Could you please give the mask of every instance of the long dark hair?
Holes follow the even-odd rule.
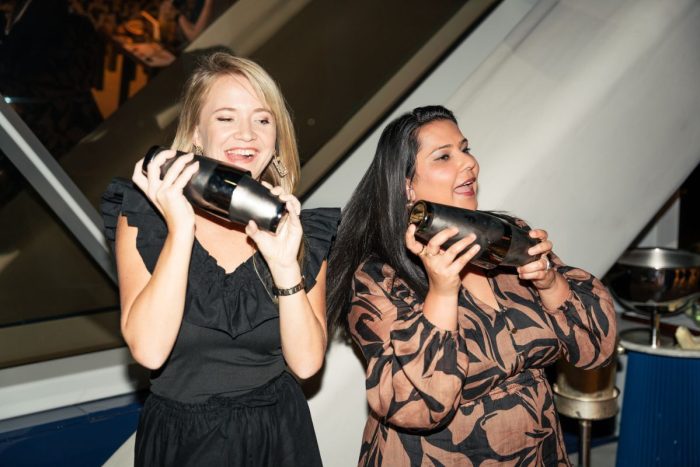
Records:
[[[369,258],[375,258],[391,266],[396,272],[419,296],[424,297],[428,290],[428,283],[422,266],[417,258],[407,253],[404,238],[408,222],[406,179],[412,179],[415,172],[416,155],[419,149],[418,132],[425,125],[438,120],[448,120],[458,124],[452,112],[441,106],[427,106],[418,108],[395,119],[382,132],[373,161],[352,195],[343,212],[340,225],[329,260],[328,273],[328,317],[329,337],[337,328],[346,326],[352,291],[352,278],[358,266]]]

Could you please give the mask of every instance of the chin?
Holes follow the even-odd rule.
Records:
[[[452,206],[458,207],[464,209],[473,210],[477,210],[478,206],[476,199],[459,199],[450,204],[454,205]]]

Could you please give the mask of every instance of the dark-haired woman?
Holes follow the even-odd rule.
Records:
[[[529,235],[541,241],[528,252],[541,258],[516,269],[481,270],[470,263],[480,249],[471,235],[444,249],[441,245],[458,231],[446,228],[424,245],[414,237],[415,226],[408,227],[408,204],[420,199],[476,210],[479,167],[452,113],[441,106],[421,107],[396,119],[383,131],[373,162],[346,207],[329,265],[331,324],[345,324],[367,362],[366,388],[370,411],[361,448],[359,465],[569,465],[551,391],[543,370],[561,355],[578,367],[591,369],[606,363],[613,353],[616,331],[613,303],[604,286],[587,272],[564,265],[552,252],[552,244],[544,230],[531,230]]]

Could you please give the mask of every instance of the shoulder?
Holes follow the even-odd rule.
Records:
[[[327,242],[331,242],[335,237],[340,219],[340,208],[316,208],[314,209],[305,209],[301,211],[300,219],[304,230],[304,236],[310,239]]]
[[[315,285],[315,280],[321,268],[323,262],[327,259],[335,237],[340,219],[340,208],[317,208],[302,210],[300,217],[304,233],[304,254],[303,273],[306,279],[307,287],[309,289]]]
[[[354,274],[353,289],[355,295],[365,293],[386,295],[390,298],[405,301],[409,301],[412,303],[416,301],[416,294],[408,285],[397,273],[393,267],[381,260],[374,258],[370,258],[359,265]]]
[[[114,231],[119,216],[124,215],[129,220],[129,225],[138,227],[149,226],[155,228],[164,225],[158,213],[143,193],[129,180],[117,177],[112,180],[103,194],[101,198],[100,209],[105,225],[105,232],[109,240],[114,241]]]
[[[137,228],[136,246],[149,271],[152,272],[167,234],[167,226],[158,212],[142,192],[129,180],[121,178],[114,178],[101,197],[100,209],[104,224],[104,231],[106,239],[113,245],[116,239],[119,216],[124,216],[129,226]]]

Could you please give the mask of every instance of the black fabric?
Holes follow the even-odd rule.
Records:
[[[238,396],[259,387],[284,372],[286,368],[281,349],[278,308],[270,299],[271,284],[263,284],[270,273],[261,255],[256,254],[230,273],[226,273],[209,253],[195,239],[191,259],[183,321],[174,348],[164,366],[151,375],[151,393],[185,403],[203,403],[215,396]],[[101,207],[107,239],[113,243],[119,214],[123,214],[130,225],[138,228],[137,248],[149,273],[153,271],[167,234],[167,228],[161,217],[148,200],[131,182],[123,179],[114,179],[102,199]],[[336,209],[302,210],[301,220],[304,229],[305,255],[302,272],[307,277],[307,290],[313,286],[323,261],[327,256],[338,224],[340,211]]]
[[[214,397],[202,404],[184,404],[153,395],[148,398],[141,415],[136,441],[135,466],[167,466],[322,466],[308,406],[298,384],[290,374],[284,373],[271,382],[242,396],[234,398]]]

